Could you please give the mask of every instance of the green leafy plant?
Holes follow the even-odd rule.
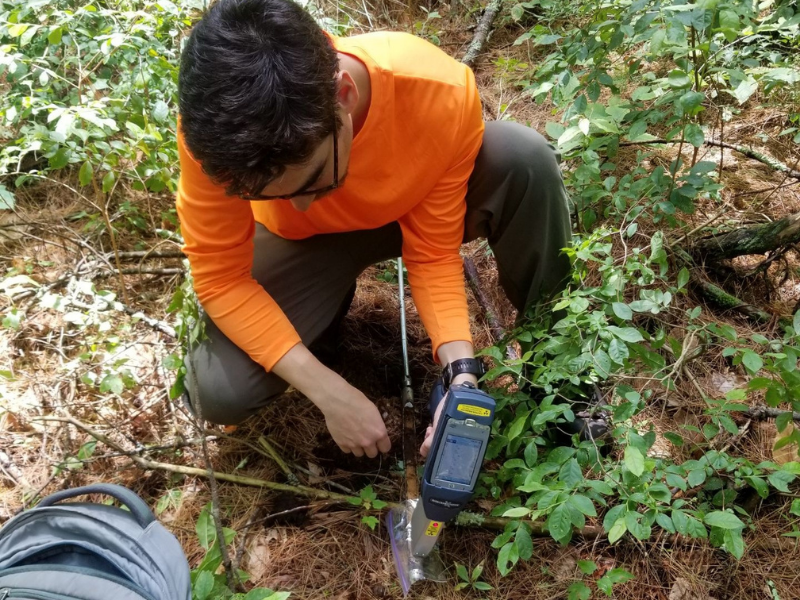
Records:
[[[361,506],[365,512],[372,510],[380,510],[386,507],[387,503],[377,498],[377,495],[370,484],[359,492],[359,497],[354,497],[348,498],[348,502],[356,506]],[[380,521],[375,516],[367,514],[362,516],[361,522],[373,531]]]
[[[482,560],[478,565],[473,568],[471,572],[463,565],[456,562],[455,564],[457,575],[460,580],[455,586],[455,590],[457,591],[469,588],[475,591],[486,591],[494,589],[490,584],[480,580],[484,569],[484,564]]]
[[[275,592],[266,588],[255,588],[246,593],[232,593],[228,587],[225,575],[218,572],[222,564],[222,553],[211,513],[210,503],[201,512],[196,525],[196,532],[201,546],[206,552],[205,556],[199,565],[191,571],[192,600],[285,600],[290,597],[291,592]],[[228,528],[223,528],[224,542],[227,546],[233,542],[236,532]],[[239,570],[239,579],[243,582],[247,581],[248,577],[247,573]]]

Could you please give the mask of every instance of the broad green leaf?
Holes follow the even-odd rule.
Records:
[[[748,476],[743,478],[758,494],[762,498],[767,498],[769,494],[769,488],[767,484],[762,477],[758,477],[752,476]]]
[[[79,171],[79,181],[81,186],[85,186],[92,182],[93,170],[91,163],[87,160],[81,167]]]
[[[485,582],[479,581],[475,581],[472,585],[473,588],[480,591],[488,591],[494,589],[491,585]]]
[[[631,327],[622,328],[615,326],[609,326],[607,329],[616,337],[627,342],[634,343],[643,341],[644,339],[638,329]]]
[[[507,436],[510,441],[518,437],[525,429],[528,419],[530,415],[530,411],[526,411],[515,419],[508,431]]]
[[[291,596],[291,592],[273,592],[272,590],[265,588],[256,588],[251,590],[244,596],[243,600],[286,600]]]
[[[503,576],[507,575],[513,567],[518,562],[519,558],[517,547],[514,543],[510,542],[504,545],[499,551],[497,561],[497,566],[500,573]]]
[[[677,280],[678,288],[684,288],[689,281],[690,277],[690,273],[686,267],[683,267],[679,273]]]
[[[687,514],[683,511],[678,509],[673,509],[671,516],[673,523],[677,532],[683,535],[689,535],[689,518]]]
[[[515,507],[509,509],[504,512],[502,516],[506,518],[519,518],[528,516],[531,513],[531,509],[527,507]]]
[[[708,514],[704,517],[704,521],[707,525],[724,529],[741,529],[745,527],[745,525],[736,515],[731,512],[723,511],[715,511]]]
[[[668,82],[671,87],[680,89],[681,88],[687,88],[692,86],[692,80],[686,72],[679,69],[673,69],[669,74],[668,78]]]
[[[63,29],[60,27],[56,27],[50,31],[48,35],[48,39],[49,43],[53,45],[57,45],[61,43],[63,33]]]
[[[167,118],[169,114],[169,108],[167,104],[162,100],[158,100],[154,105],[152,115],[154,120],[158,123],[163,123]]]
[[[102,192],[106,193],[110,192],[114,186],[116,179],[116,174],[112,171],[108,171],[105,175],[102,180]]]
[[[613,339],[609,345],[608,353],[611,359],[616,363],[622,366],[629,356],[630,355],[626,344],[617,339]]]
[[[11,191],[6,188],[7,187],[0,182],[0,210],[12,210],[16,207],[16,202],[15,195]]]
[[[583,581],[576,581],[571,584],[567,590],[567,600],[588,600],[591,596],[591,590]]]
[[[211,505],[209,504],[201,511],[196,524],[196,531],[200,545],[207,551],[216,539],[216,533],[211,512]]]
[[[55,169],[60,169],[64,167],[68,164],[71,154],[70,150],[64,147],[60,147],[57,151],[49,160],[49,164],[50,168]]]
[[[538,459],[538,449],[535,441],[530,441],[526,446],[524,452],[524,460],[527,466],[531,468],[535,466]]]
[[[685,139],[696,148],[698,148],[702,146],[705,140],[704,132],[700,126],[693,123],[688,123],[685,128]]]
[[[517,530],[515,537],[515,543],[517,547],[517,551],[520,558],[524,560],[528,560],[531,558],[533,550],[533,542],[529,531],[525,525],[521,525]]]
[[[626,304],[621,302],[613,302],[612,305],[612,309],[615,315],[621,319],[625,320],[629,320],[633,317],[633,312],[630,307]]]
[[[213,573],[206,571],[202,571],[196,575],[192,592],[194,600],[210,600],[212,591],[214,586],[214,580]]]
[[[634,475],[638,477],[642,475],[644,471],[644,457],[640,450],[630,445],[625,447],[624,458],[624,463],[627,469]]]
[[[114,372],[105,376],[101,382],[99,390],[102,393],[111,392],[120,396],[124,389],[124,385],[122,377]]]
[[[559,479],[570,489],[574,488],[583,481],[583,476],[582,471],[576,459],[573,458],[564,463],[559,472]]]
[[[577,562],[579,569],[582,573],[586,575],[590,575],[596,571],[597,567],[596,563],[594,561],[584,560],[578,560]]]
[[[593,517],[597,516],[596,510],[594,504],[590,498],[580,494],[573,494],[569,500],[570,504],[586,516]]]
[[[724,535],[723,536],[725,548],[728,552],[736,558],[741,559],[744,553],[744,543],[741,529],[729,529],[724,531]]]
[[[687,529],[687,534],[692,537],[704,539],[707,538],[707,531],[705,527],[701,521],[693,517],[688,516]]]
[[[746,78],[741,81],[735,89],[729,91],[736,99],[740,105],[744,104],[758,89],[758,83],[750,74]]]
[[[608,533],[608,540],[610,544],[613,544],[622,537],[627,530],[626,520],[624,516],[617,519],[612,526]]]
[[[747,351],[743,352],[742,359],[742,363],[750,374],[754,374],[758,372],[763,366],[763,361],[759,355],[752,351]]]
[[[701,467],[701,468],[690,471],[688,475],[688,485],[691,487],[696,487],[702,484],[706,479],[706,473],[705,468]]]
[[[594,365],[598,375],[604,379],[608,378],[612,370],[612,362],[608,354],[603,350],[597,350],[594,352],[593,359]]]
[[[569,509],[567,508],[565,504],[561,504],[555,508],[548,518],[546,524],[552,537],[556,540],[560,540],[566,537],[571,530],[571,518]]]
[[[481,576],[483,572],[484,568],[484,563],[482,560],[473,570],[471,576],[472,581],[474,581],[478,580]]]
[[[622,568],[614,568],[607,573],[607,574],[597,581],[598,588],[608,596],[612,596],[612,589],[614,585],[621,584],[633,579],[633,574]]]
[[[796,476],[783,470],[778,470],[768,474],[768,482],[776,489],[785,493],[790,493],[788,486],[796,477]]]

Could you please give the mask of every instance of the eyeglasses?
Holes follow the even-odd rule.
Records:
[[[240,197],[245,200],[251,201],[262,200],[268,200],[289,199],[302,196],[319,195],[339,188],[338,163],[338,146],[337,125],[335,116],[334,115],[333,142],[333,155],[334,159],[333,164],[333,183],[325,187],[316,189],[302,190],[291,194],[275,195],[256,195],[242,194]]]

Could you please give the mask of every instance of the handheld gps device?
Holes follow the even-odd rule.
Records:
[[[487,394],[468,384],[451,385],[443,396],[443,389],[434,389],[431,399],[430,409],[433,416],[441,400],[446,403],[437,425],[423,475],[420,499],[411,518],[411,539],[412,551],[415,556],[426,556],[432,549],[445,522],[455,518],[472,497],[488,443],[495,410],[495,401]]]

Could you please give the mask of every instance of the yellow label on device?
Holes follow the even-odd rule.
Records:
[[[428,526],[426,530],[425,535],[430,536],[436,536],[439,534],[442,524],[441,522],[431,521]]]
[[[468,414],[485,417],[491,416],[491,411],[487,409],[476,406],[463,404],[459,404],[457,407],[457,410],[463,413]]]

